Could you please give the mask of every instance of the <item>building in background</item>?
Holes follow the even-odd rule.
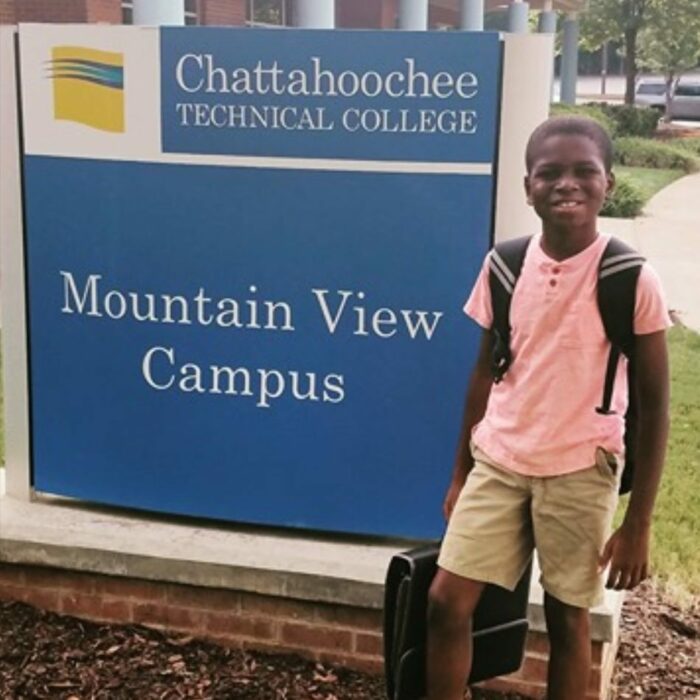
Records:
[[[44,22],[132,24],[133,0],[0,0],[0,24],[10,24],[24,22]],[[216,25],[239,26],[247,25],[288,26],[292,24],[294,0],[185,0],[185,23],[192,25]],[[341,28],[396,28],[400,0],[335,0],[336,27]],[[459,0],[430,0],[428,24],[431,29],[449,29],[459,27],[460,19]],[[511,0],[485,0],[485,11],[496,16],[495,23],[499,25],[498,16],[504,15]],[[560,9],[565,10],[582,5],[578,0],[560,0],[553,4]],[[547,3],[530,2],[533,8]]]
[[[0,0],[0,24],[31,22],[94,23],[132,24],[133,0]],[[185,24],[197,25],[253,26],[257,25],[276,26],[291,26],[293,0],[185,0]],[[336,0],[336,22],[338,27],[359,28],[395,28],[398,9],[398,0]],[[435,14],[436,27],[445,22],[445,12],[436,6],[435,11],[431,6],[431,14]],[[456,25],[458,20],[456,8],[448,20]]]
[[[560,101],[572,104],[576,102],[576,83],[579,72],[578,61],[579,12],[585,10],[587,0],[445,0],[418,0],[414,3],[396,0],[318,0],[324,20],[319,24],[308,25],[310,8],[315,12],[318,8],[303,0],[173,0],[173,4],[182,2],[174,15],[178,15],[177,24],[216,26],[317,26],[353,29],[421,29],[448,30],[464,27],[472,29],[494,29],[519,33],[531,31],[529,9],[538,12],[537,31],[547,33],[556,31],[559,13],[562,27],[561,55],[556,62],[556,73],[561,76]],[[134,5],[141,3],[139,8],[143,13],[144,5],[140,0],[0,0],[0,24],[10,24],[36,22],[134,24]],[[172,16],[163,22],[171,23]]]

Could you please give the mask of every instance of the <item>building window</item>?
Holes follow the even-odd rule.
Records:
[[[184,5],[184,19],[186,25],[194,25],[198,24],[198,0],[185,0]],[[129,25],[133,24],[133,0],[121,0],[122,18],[122,24]]]
[[[195,25],[199,24],[198,15],[198,0],[185,0],[184,12],[185,20],[185,25]]]
[[[247,13],[247,24],[250,26],[287,26],[287,9],[285,0],[248,0]]]
[[[121,4],[122,14],[122,24],[129,25],[133,24],[133,0],[122,0]]]

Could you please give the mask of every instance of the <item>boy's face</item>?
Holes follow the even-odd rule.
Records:
[[[560,228],[579,228],[586,225],[595,226],[596,218],[608,194],[614,186],[614,176],[607,172],[598,145],[585,135],[555,134],[542,141],[535,154],[530,171],[524,178],[528,204],[532,205],[544,224],[553,224]]]

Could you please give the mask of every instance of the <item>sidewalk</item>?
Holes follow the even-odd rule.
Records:
[[[662,281],[670,309],[678,314],[682,323],[700,333],[700,209],[700,172],[677,180],[654,196],[647,205],[642,215],[634,220],[610,219],[601,219],[601,230],[619,237],[637,248],[649,261],[658,273]]]

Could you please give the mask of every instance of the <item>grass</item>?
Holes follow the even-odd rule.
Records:
[[[653,531],[652,560],[655,576],[672,590],[693,595],[700,595],[700,485],[700,335],[687,329],[676,327],[669,334],[669,342],[671,369],[671,429],[665,470],[655,512]]]
[[[627,176],[638,189],[643,196],[645,204],[655,194],[675,180],[686,174],[683,171],[674,169],[661,169],[615,165],[614,170],[615,174]]]
[[[700,334],[682,327],[674,327],[669,333],[669,349],[671,372],[671,425],[666,462],[654,513],[652,533],[651,558],[653,575],[656,581],[675,598],[682,603],[700,595],[700,476]],[[621,502],[616,517],[616,525],[621,522],[628,500],[626,496]]]

